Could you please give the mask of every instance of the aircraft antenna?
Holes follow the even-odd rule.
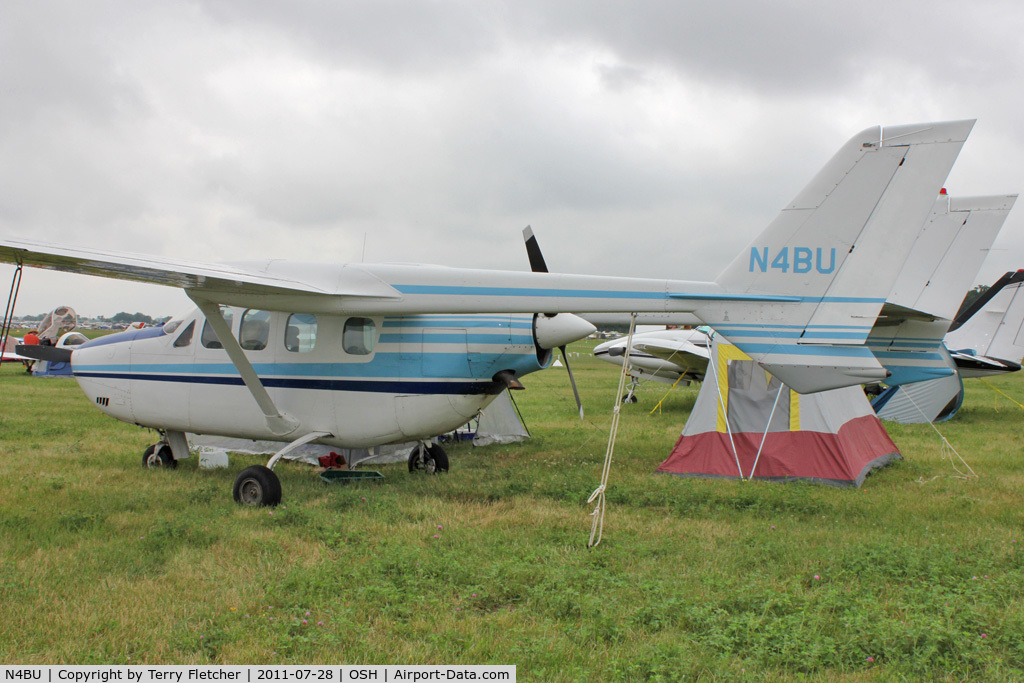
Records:
[[[362,249],[361,262],[365,262],[365,253],[367,237],[367,233],[365,232],[364,231],[364,236],[363,245]]]

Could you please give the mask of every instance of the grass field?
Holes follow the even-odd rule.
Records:
[[[230,499],[234,477],[257,458],[233,457],[229,470],[199,471],[194,458],[174,471],[144,471],[140,454],[156,435],[105,417],[87,402],[72,380],[33,380],[12,364],[0,368],[0,663],[380,663],[515,664],[521,681],[753,681],[1024,680],[1024,510],[1024,410],[973,379],[961,415],[939,427],[979,476],[959,479],[930,426],[888,426],[906,459],[871,476],[861,489],[678,478],[651,474],[674,444],[696,395],[696,388],[676,389],[653,416],[647,413],[668,387],[648,384],[638,405],[625,406],[611,478],[603,544],[588,551],[590,496],[600,477],[617,376],[616,369],[588,357],[583,343],[574,367],[589,413],[581,424],[564,375],[558,368],[526,377],[527,391],[515,395],[534,438],[519,446],[451,447],[452,472],[434,477],[409,475],[403,465],[387,466],[383,483],[326,486],[305,465],[279,465],[285,500],[277,510],[239,508]],[[992,383],[1024,404],[1024,375]]]

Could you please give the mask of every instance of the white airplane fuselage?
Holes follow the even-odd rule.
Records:
[[[638,379],[648,379],[671,384],[681,379],[688,381],[703,381],[709,355],[709,336],[702,330],[668,329],[636,333],[633,337],[633,347],[630,351],[630,375]],[[628,337],[621,337],[598,344],[593,351],[595,357],[606,362],[623,366]],[[650,352],[657,346],[659,355]]]
[[[232,330],[277,407],[300,422],[298,433],[323,432],[332,434],[319,442],[350,448],[430,438],[462,426],[506,388],[494,375],[507,370],[520,377],[548,366],[552,355],[536,342],[534,316],[518,314],[486,315],[418,315],[397,317],[294,314],[225,308],[231,315]],[[198,310],[162,327],[132,330],[95,339],[77,348],[72,357],[73,372],[84,393],[104,412],[126,422],[163,430],[278,440],[283,437],[274,434],[212,330],[204,330],[205,317]]]

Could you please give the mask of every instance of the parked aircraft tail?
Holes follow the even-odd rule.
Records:
[[[751,300],[709,302],[694,312],[768,370],[786,377],[785,382],[801,393],[859,382],[880,381],[888,375],[865,342],[973,124],[974,120],[868,128],[849,140],[753,243],[737,257],[716,281],[727,293],[748,295]],[[789,302],[757,302],[756,295],[788,296]]]
[[[947,195],[940,195],[869,336],[868,344],[877,359],[891,374],[885,382],[891,386],[926,381],[955,374],[956,368],[942,348],[942,343],[962,298],[962,293],[969,289],[1017,196],[951,198]]]
[[[962,352],[1010,362],[1015,365],[1019,365],[1024,354],[1024,270],[1018,270],[1004,275],[955,320],[946,337],[945,344],[952,352]]]

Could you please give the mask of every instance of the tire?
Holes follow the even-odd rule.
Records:
[[[427,457],[427,471],[434,474],[441,473],[447,473],[449,469],[449,462],[447,454],[440,445],[434,444],[427,449],[426,459]]]
[[[174,458],[170,447],[165,444],[158,443],[150,446],[145,450],[142,459],[142,464],[144,468],[151,469],[163,468],[174,469],[177,467],[177,462]]]
[[[238,504],[256,507],[273,507],[280,503],[282,495],[280,480],[274,472],[265,466],[255,465],[243,470],[236,479],[233,489],[233,498]]]
[[[431,444],[424,449],[424,457],[422,462],[419,461],[419,446],[414,447],[409,455],[408,466],[410,472],[423,471],[428,474],[432,474],[448,472],[449,468],[449,462],[447,454],[441,446],[436,444]]]

